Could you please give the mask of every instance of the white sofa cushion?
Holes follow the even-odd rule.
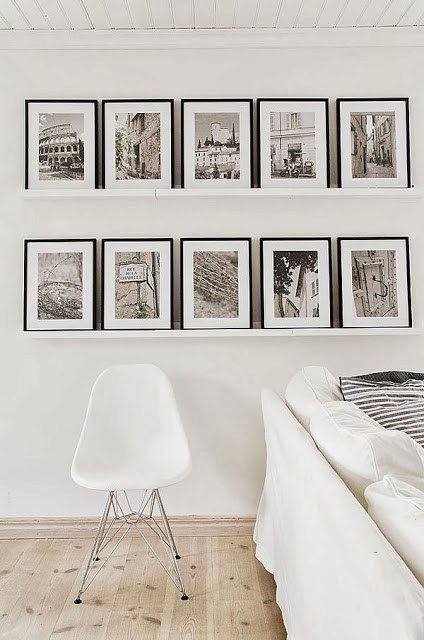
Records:
[[[419,446],[407,434],[397,431],[387,431],[355,405],[348,402],[329,402],[318,409],[311,418],[310,431],[316,444],[325,457],[362,505],[366,507],[364,492],[368,485],[383,479],[386,474],[412,475],[424,478],[424,462],[418,451]]]
[[[286,388],[285,395],[285,402],[295,416],[305,429],[309,432],[309,423],[314,412],[323,404],[330,401],[339,401],[343,400],[338,381],[325,367],[319,366],[309,366],[301,369],[291,378]]]
[[[365,492],[365,497],[368,504],[368,513],[420,582],[424,587],[424,478],[406,477],[387,475],[380,481],[368,486]]]

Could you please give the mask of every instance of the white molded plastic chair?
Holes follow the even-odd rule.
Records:
[[[130,529],[137,529],[181,593],[184,601],[187,597],[176,560],[180,558],[178,554],[159,491],[163,487],[175,484],[187,476],[191,468],[190,452],[184,430],[179,415],[171,385],[167,377],[158,367],[148,364],[116,366],[105,370],[98,378],[93,386],[85,421],[72,465],[71,476],[76,483],[87,488],[107,491],[107,499],[83,579],[75,603],[81,603],[81,595],[88,587]],[[142,524],[147,525],[161,540],[167,550],[173,571],[169,571],[157,555],[143,531]],[[88,582],[89,575],[104,548],[117,537],[117,541],[112,550]],[[126,490],[142,490],[141,502],[136,510],[132,506]],[[164,526],[159,525],[154,514],[156,505]],[[108,520],[110,513],[114,517]]]

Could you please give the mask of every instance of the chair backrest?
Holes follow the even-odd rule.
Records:
[[[166,375],[156,366],[148,364],[114,366],[101,373],[93,387],[83,428],[72,466],[72,476],[76,479],[94,471],[100,474],[117,473],[137,475],[137,481],[141,478],[144,468],[149,478],[149,482],[153,482],[152,475],[157,477],[157,486],[161,486],[161,479],[182,476],[189,470],[191,462],[188,445],[176,404],[172,387]]]

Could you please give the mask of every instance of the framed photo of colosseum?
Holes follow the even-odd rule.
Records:
[[[181,139],[182,143],[181,176],[182,187],[188,188],[213,189],[250,188],[253,184],[252,134],[253,99],[236,100],[228,99],[207,99],[189,100],[185,99],[181,101],[182,121]]]
[[[325,98],[285,99],[259,98],[257,102],[258,132],[258,142],[259,186],[265,188],[326,188],[330,186],[330,175],[328,141],[328,118],[329,100]]]
[[[251,294],[251,238],[183,238],[181,243],[181,325],[183,329],[221,329],[231,328],[246,329],[252,327]]]
[[[411,327],[412,323],[410,284],[409,241],[408,237],[385,237],[367,238],[338,238],[340,317],[341,325],[345,327]]]
[[[102,329],[172,329],[173,319],[172,308],[173,240],[168,238],[142,239],[106,239],[102,241]]]
[[[24,331],[36,331],[91,330],[96,328],[96,280],[95,276],[96,266],[96,239],[73,239],[69,240],[49,239],[45,240],[29,239],[24,242]]]
[[[97,101],[93,100],[26,100],[25,165],[25,189],[93,189],[97,187]]]
[[[262,328],[327,328],[332,326],[331,260],[331,238],[261,238],[260,243],[261,277]]]
[[[409,98],[376,99],[372,98],[343,98],[337,100],[338,151],[339,187],[355,188],[392,187],[407,188],[411,186],[410,169],[409,108]]]
[[[171,188],[173,184],[173,121],[174,101],[170,99],[146,100],[106,100],[102,101],[103,127],[103,187],[121,189],[142,189]]]

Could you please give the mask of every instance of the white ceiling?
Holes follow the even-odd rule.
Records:
[[[422,26],[424,22],[424,0],[0,0],[0,29],[8,31],[15,30],[85,30],[194,29],[280,29],[370,27],[399,27]]]

